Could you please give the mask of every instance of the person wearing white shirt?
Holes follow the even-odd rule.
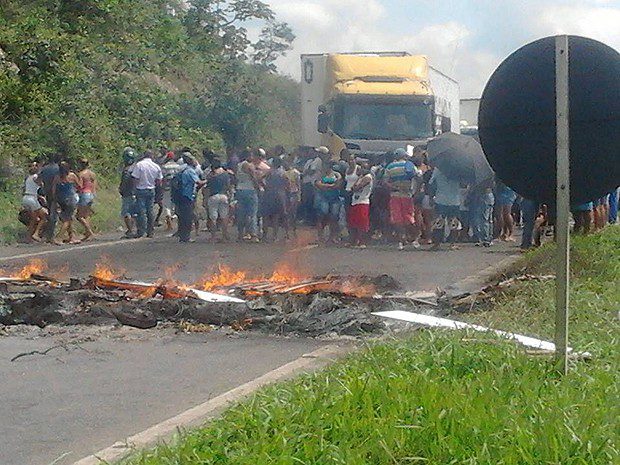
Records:
[[[154,205],[156,187],[161,184],[163,178],[163,174],[160,166],[153,161],[153,152],[147,151],[144,156],[134,167],[131,174],[134,179],[136,196],[137,220],[137,232],[136,237],[142,237],[146,234],[148,238],[153,237],[154,223],[153,205]]]

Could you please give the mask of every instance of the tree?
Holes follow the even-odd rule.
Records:
[[[253,58],[254,63],[271,72],[276,72],[277,69],[275,63],[278,57],[285,55],[287,51],[292,48],[292,43],[296,37],[289,25],[285,23],[271,20],[266,27],[262,29],[259,39],[253,46],[255,52]]]

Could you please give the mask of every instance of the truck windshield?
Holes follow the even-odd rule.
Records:
[[[341,137],[348,139],[389,140],[412,140],[432,137],[432,106],[421,102],[403,102],[341,101],[336,105],[334,119],[334,130]]]

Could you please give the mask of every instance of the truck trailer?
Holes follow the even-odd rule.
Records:
[[[301,82],[302,104],[302,143],[306,146],[330,145],[330,138],[337,136],[354,153],[372,155],[410,146],[424,145],[431,138],[443,132],[459,132],[459,89],[458,82],[428,65],[427,57],[403,52],[381,52],[375,53],[308,54],[301,56],[302,76]]]

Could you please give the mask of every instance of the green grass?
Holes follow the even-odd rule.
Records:
[[[559,377],[550,358],[527,355],[521,347],[481,334],[421,330],[408,339],[374,344],[321,372],[263,390],[245,402],[230,409],[219,419],[153,450],[138,453],[125,463],[135,465],[210,464],[258,465],[265,464],[362,464],[507,465],[540,464],[579,465],[620,463],[620,384],[618,348],[619,328],[620,228],[609,229],[600,235],[575,240],[571,343],[579,350],[589,350],[595,357],[589,362],[577,362],[566,377]],[[548,337],[553,333],[552,283],[530,282],[500,296],[494,306],[462,317],[500,327]],[[522,264],[541,272],[550,270],[550,263],[539,260],[550,257],[549,246],[524,257]]]
[[[93,226],[96,232],[103,233],[112,231],[121,226],[120,209],[120,198],[117,191],[117,187],[115,183],[104,180],[101,184],[94,206],[95,214],[92,218]],[[17,242],[19,238],[24,236],[26,228],[18,221],[17,217],[21,204],[21,190],[16,188],[9,191],[0,191],[0,243],[9,244]],[[75,228],[81,234],[81,227],[76,221]]]

